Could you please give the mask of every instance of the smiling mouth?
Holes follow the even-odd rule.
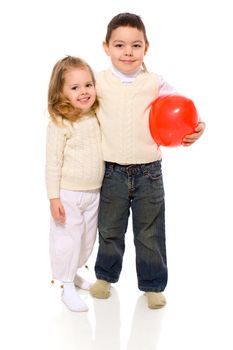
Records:
[[[89,101],[90,97],[87,97],[77,100],[82,103],[83,101],[84,103]]]
[[[135,62],[136,61],[128,60],[121,60],[122,63],[130,64]]]

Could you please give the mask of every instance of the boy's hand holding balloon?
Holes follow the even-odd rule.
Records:
[[[205,127],[205,123],[200,121],[195,129],[195,133],[188,135],[185,136],[182,142],[182,145],[185,146],[189,146],[193,144],[194,142],[198,140],[200,136],[204,133]]]

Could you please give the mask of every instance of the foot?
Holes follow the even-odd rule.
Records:
[[[77,293],[77,292],[73,283],[64,283],[63,290],[62,294],[61,299],[66,306],[67,306],[69,310],[76,312],[83,312],[88,310],[88,308],[84,301],[79,296]]]
[[[76,275],[74,279],[74,285],[79,288],[85,290],[90,290],[90,288],[92,284],[81,277],[82,276]]]
[[[164,296],[161,292],[146,292],[145,294],[147,298],[148,306],[151,309],[158,309],[164,307],[166,304],[166,300]]]
[[[110,291],[111,284],[109,282],[102,280],[98,280],[91,286],[90,291],[91,295],[96,298],[105,299],[109,298],[111,294]]]

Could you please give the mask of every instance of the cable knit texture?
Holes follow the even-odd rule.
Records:
[[[112,74],[111,70],[101,71],[97,76],[97,93],[100,103],[100,107],[97,112],[97,116],[100,122],[102,134],[102,147],[104,160],[124,164],[139,164],[152,162],[162,158],[160,149],[155,143],[151,136],[149,128],[149,109],[145,109],[158,95],[158,80],[156,74],[152,73],[143,72],[137,76],[133,82],[129,84],[124,84]]]
[[[57,125],[50,120],[47,130],[46,165],[46,181],[48,198],[59,198],[61,188],[71,190],[80,190],[78,191],[94,190],[100,188],[102,182],[104,170],[104,165],[101,147],[101,135],[97,118],[94,116],[85,116],[72,124],[66,121],[59,120],[61,125]]]

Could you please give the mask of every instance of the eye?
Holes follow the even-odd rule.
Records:
[[[134,44],[133,47],[136,48],[141,48],[143,46],[140,44]]]
[[[86,83],[86,87],[90,88],[91,86],[92,88],[94,84],[92,83],[88,83],[87,85]]]
[[[123,46],[123,44],[116,44],[115,47],[120,48],[124,47]]]
[[[70,89],[74,91],[78,89],[78,87],[76,86],[74,86]]]

